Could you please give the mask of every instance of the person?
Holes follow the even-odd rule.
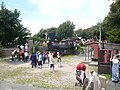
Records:
[[[43,64],[45,64],[46,60],[46,53],[44,51],[42,55]]]
[[[57,57],[58,67],[62,67],[62,63],[60,54],[61,53],[57,52]]]
[[[50,70],[52,69],[54,73],[54,62],[53,53],[49,53],[49,58]]]
[[[38,62],[38,67],[39,65],[42,70],[42,53],[43,52],[39,53]]]
[[[86,65],[82,63],[79,63],[76,67],[76,75],[75,73],[76,77],[77,81],[78,80],[80,85],[83,85],[84,81],[86,77],[86,72],[85,74],[86,69]],[[75,87],[77,84],[78,83],[75,83]]]
[[[17,52],[16,48],[13,52],[12,50],[12,61],[14,61],[15,55]]]
[[[32,68],[35,67],[36,69],[37,65],[37,61],[36,54],[33,52],[30,57]]]
[[[119,61],[115,55],[114,55],[112,59],[109,60],[112,61],[112,81],[118,82],[119,80]]]
[[[29,56],[27,51],[25,51],[24,56],[25,57],[24,62],[28,62],[28,58]]]

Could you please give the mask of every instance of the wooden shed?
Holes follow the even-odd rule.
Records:
[[[120,44],[112,43],[101,43],[100,46],[101,44],[101,48],[98,49],[98,72],[99,74],[106,73],[111,74],[112,68],[111,70],[112,63],[110,61],[110,57],[111,59],[113,55],[118,55],[116,54],[120,53]]]
[[[97,42],[89,42],[91,43],[86,43],[86,46],[88,46],[93,48],[93,58],[92,59],[96,61],[98,61],[98,53],[99,43]]]

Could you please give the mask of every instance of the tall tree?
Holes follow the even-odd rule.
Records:
[[[74,32],[75,26],[73,23],[74,22],[72,22],[68,20],[69,21],[64,22],[59,26],[57,30],[57,34],[58,38],[63,39],[63,38],[72,37]]]
[[[104,27],[108,29],[107,33],[106,37],[107,36],[106,38],[108,42],[115,42],[113,43],[117,42],[115,43],[120,43],[120,0],[116,0],[116,2],[112,3],[110,7],[110,11],[108,15],[105,19],[106,19],[106,23]]]
[[[14,46],[16,40],[18,40],[16,41],[20,43],[16,43],[18,44],[22,44],[24,43],[26,38],[24,37],[28,37],[26,36],[30,35],[30,31],[26,28],[25,29],[21,23],[21,20],[19,18],[20,14],[19,10],[18,12],[16,8],[14,11],[8,10],[5,6],[3,2],[2,1],[0,12],[0,39],[2,46],[7,47]],[[20,42],[22,41],[24,41],[24,42]]]

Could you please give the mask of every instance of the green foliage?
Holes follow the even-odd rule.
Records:
[[[113,29],[109,31],[108,30],[108,34],[107,32],[108,36],[107,41],[109,42],[116,43],[120,43],[120,38],[119,40],[120,36],[120,29]]]
[[[80,53],[83,53],[84,48],[83,50],[83,44],[81,43],[76,45],[77,49]]]
[[[56,35],[50,36],[54,39],[57,38],[59,40],[64,39],[62,38],[72,37],[74,32],[75,24],[74,26],[73,22],[69,21],[67,21],[61,24],[60,25],[58,28],[53,27],[45,29],[41,29],[38,33],[33,36],[46,39],[46,32],[47,34],[52,32],[53,33]]]
[[[44,41],[45,39],[38,37],[34,35],[34,36],[30,38],[34,41]]]
[[[102,24],[103,24],[103,32],[101,33],[103,33],[105,38],[103,39],[105,39],[109,42],[120,43],[120,0],[116,0],[116,2],[112,3],[110,7],[110,11],[108,15],[104,20]]]
[[[37,51],[41,51],[39,42],[36,42],[34,43],[32,48],[33,52]]]
[[[26,27],[25,29],[21,23],[20,24],[21,20],[19,19],[20,13],[16,8],[14,11],[9,10],[5,7],[3,2],[2,1],[0,12],[0,39],[2,46],[7,47],[9,46],[10,47],[14,46],[14,44],[22,44],[24,43],[20,41],[23,41],[24,38],[24,41],[29,34],[30,36],[30,32]]]
[[[82,36],[83,32],[83,29],[79,29],[75,31],[74,32],[74,36],[82,37],[83,35]]]
[[[110,80],[111,77],[110,74],[101,74],[107,78],[107,80]]]
[[[58,38],[63,39],[63,38],[72,37],[74,32],[75,26],[73,23],[74,22],[69,21],[65,21],[67,22],[64,22],[59,26],[57,30],[57,34]]]
[[[79,29],[75,31],[74,30],[74,35],[77,36],[88,39],[94,39],[95,36],[98,40],[99,36],[99,33],[98,26],[99,28],[98,24],[96,25],[86,29]]]
[[[33,36],[34,37],[42,38],[45,39],[47,30],[42,28],[38,33]]]
[[[45,29],[42,28],[37,34],[34,35],[34,36],[42,39],[46,39],[46,33],[47,35],[50,31],[51,32],[55,33],[55,37],[53,38],[56,38],[56,32],[57,28],[53,27]]]

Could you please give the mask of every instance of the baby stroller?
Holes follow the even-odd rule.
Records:
[[[86,75],[84,71],[82,70],[76,70],[76,75],[75,73],[76,77],[76,80],[79,81],[75,83],[75,86],[83,86],[84,81],[86,77]]]

